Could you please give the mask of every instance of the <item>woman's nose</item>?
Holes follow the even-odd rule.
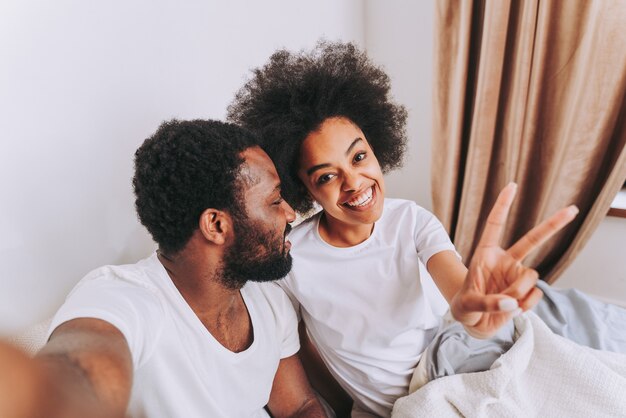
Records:
[[[362,183],[362,176],[355,172],[345,172],[343,176],[343,180],[342,187],[343,191],[349,191],[360,190]]]

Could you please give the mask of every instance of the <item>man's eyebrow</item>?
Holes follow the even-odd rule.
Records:
[[[307,176],[309,176],[314,172],[322,168],[330,167],[330,163],[325,163],[317,165],[316,165],[310,168],[306,171]],[[363,139],[359,137],[353,141],[346,151],[345,154],[347,156],[351,153],[352,149],[361,141],[363,141]]]

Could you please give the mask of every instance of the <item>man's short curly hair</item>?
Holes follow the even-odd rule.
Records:
[[[265,66],[253,70],[253,76],[238,92],[233,102],[228,109],[228,119],[258,134],[265,150],[273,160],[281,177],[283,196],[299,213],[307,213],[312,209],[313,203],[304,185],[297,175],[301,143],[310,133],[316,131],[327,118],[345,116],[362,130],[375,153],[384,173],[401,165],[406,147],[406,123],[407,113],[404,107],[393,102],[390,97],[390,78],[352,43],[333,43],[321,40],[313,50],[295,53],[284,50],[276,51]]]
[[[132,182],[136,198],[135,205],[140,222],[146,227],[161,250],[167,254],[177,253],[185,246],[198,226],[201,214],[207,207],[239,214],[243,208],[241,184],[246,179],[240,173],[244,161],[241,154],[244,150],[258,144],[255,135],[233,124],[216,121],[199,120],[185,121],[172,120],[162,124],[153,136],[147,139],[135,153],[135,173]]]

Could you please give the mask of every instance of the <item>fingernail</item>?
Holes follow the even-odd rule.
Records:
[[[516,299],[510,298],[505,298],[498,301],[498,306],[500,311],[510,312],[518,308],[518,303]]]
[[[572,205],[568,207],[568,210],[571,215],[575,215],[579,213],[579,210],[576,205]]]
[[[517,183],[513,181],[509,182],[507,186],[510,187],[518,188],[517,187]]]

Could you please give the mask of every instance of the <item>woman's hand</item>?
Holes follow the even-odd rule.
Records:
[[[569,223],[579,213],[575,205],[562,209],[531,230],[507,250],[501,248],[499,241],[517,188],[516,184],[511,183],[502,190],[487,219],[486,225],[477,248],[471,261],[467,275],[461,288],[452,299],[451,312],[455,319],[463,324],[471,336],[479,338],[488,338],[497,332],[499,328],[514,316],[533,307],[542,298],[542,293],[535,285],[539,278],[536,271],[521,264],[522,260],[532,251]]]

